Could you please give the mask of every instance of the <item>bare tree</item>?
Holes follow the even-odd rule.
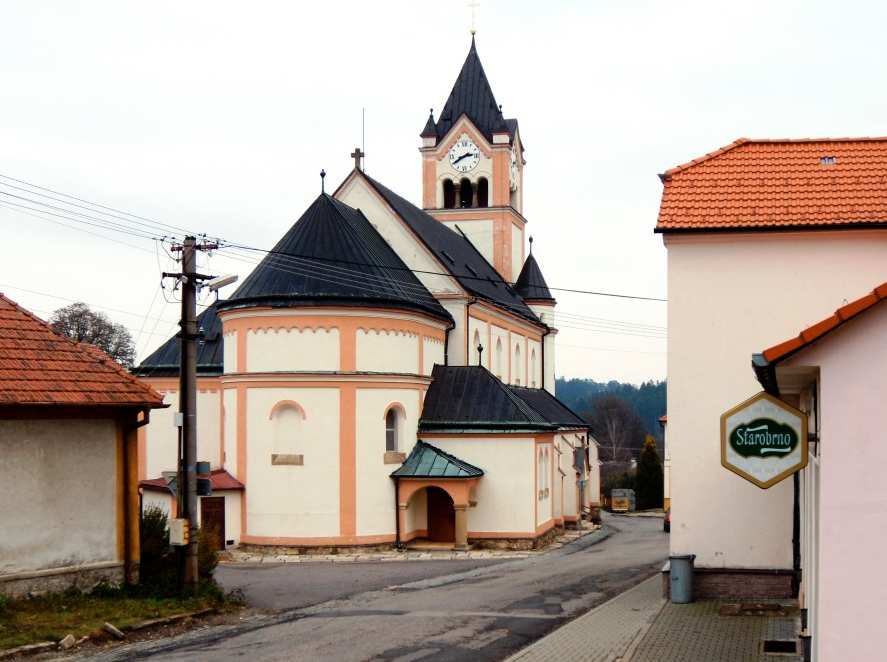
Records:
[[[594,399],[590,411],[584,415],[592,428],[592,432],[602,448],[602,460],[613,462],[628,462],[643,445],[645,434],[643,423],[633,408],[622,398],[612,395],[604,395]]]
[[[56,310],[48,321],[55,332],[76,341],[89,343],[99,348],[120,364],[128,368],[133,366],[135,356],[135,347],[131,335],[122,325],[113,323],[105,314],[91,310],[87,304],[78,302]]]

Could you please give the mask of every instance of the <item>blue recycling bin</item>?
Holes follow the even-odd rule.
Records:
[[[670,563],[670,592],[671,602],[677,604],[685,604],[693,602],[693,579],[695,555],[677,555],[669,557]]]

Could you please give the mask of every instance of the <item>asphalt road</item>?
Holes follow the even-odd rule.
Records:
[[[201,629],[170,639],[125,646],[98,658],[108,660],[154,659],[178,661],[229,658],[277,661],[323,660],[357,662],[366,660],[423,661],[501,660],[557,627],[659,571],[669,549],[660,518],[606,517],[604,534],[610,534],[604,541],[599,532],[541,556],[486,565],[467,570],[456,565],[467,562],[428,562],[425,570],[404,562],[370,564],[292,564],[272,569],[253,569],[255,595],[269,605],[287,605],[292,595],[305,587],[315,598],[331,595],[333,599],[235,625]],[[247,573],[236,578],[226,570],[224,582],[252,583]],[[293,595],[291,604],[300,605],[302,598]],[[347,595],[349,585],[360,592]]]

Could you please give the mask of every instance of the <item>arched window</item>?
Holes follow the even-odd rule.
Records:
[[[513,375],[514,383],[519,386],[521,385],[521,357],[520,346],[516,344],[514,351],[514,358]]]
[[[455,207],[456,198],[455,191],[455,187],[453,181],[449,179],[445,179],[443,182],[443,204],[444,208],[450,209]]]
[[[498,338],[497,341],[496,346],[495,369],[497,377],[501,380],[503,376],[503,350],[502,345],[501,338]]]
[[[489,189],[488,180],[482,176],[477,183],[477,207],[489,207]]]
[[[274,449],[279,452],[291,453],[297,450],[297,443],[300,437],[302,422],[305,417],[304,412],[299,404],[291,401],[283,401],[276,404],[269,415],[272,422],[272,430]]]
[[[469,208],[473,206],[473,202],[474,190],[471,181],[464,177],[460,182],[459,191],[459,208]]]
[[[530,373],[528,376],[528,380],[529,384],[532,388],[536,388],[537,383],[536,380],[536,354],[535,349],[532,349],[530,357]]]
[[[472,353],[475,358],[476,365],[482,365],[482,350],[479,349],[481,343],[479,330],[475,330],[473,340],[473,344]]]
[[[385,419],[386,441],[386,451],[398,451],[399,438],[399,413],[393,406],[387,411]]]

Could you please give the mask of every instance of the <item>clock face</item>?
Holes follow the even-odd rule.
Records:
[[[516,150],[514,146],[512,146],[511,151],[510,176],[510,186],[512,191],[517,190],[517,155]]]
[[[478,166],[480,156],[479,147],[469,138],[463,135],[451,148],[448,153],[449,162],[454,169],[465,174]]]

